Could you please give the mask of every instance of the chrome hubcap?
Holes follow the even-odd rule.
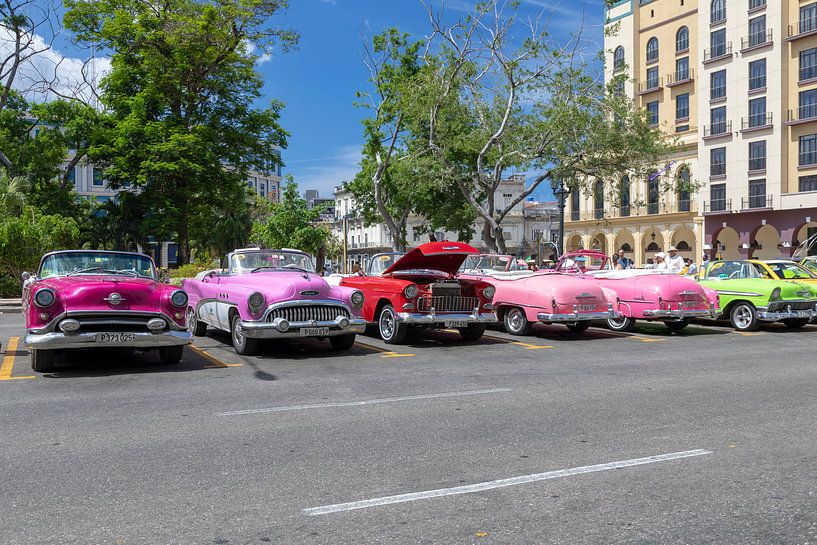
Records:
[[[390,311],[385,311],[381,313],[380,322],[380,326],[381,336],[384,338],[391,338],[394,332],[395,325],[394,321],[394,317]]]
[[[239,322],[237,320],[233,330],[233,336],[234,340],[237,345],[243,345],[244,339],[244,335]]]
[[[196,325],[196,320],[195,313],[192,309],[188,309],[187,314],[187,324],[189,329],[195,329]]]
[[[513,309],[509,314],[509,324],[511,329],[515,331],[520,330],[523,326],[523,318],[519,310]]]
[[[744,328],[749,326],[752,320],[752,315],[750,309],[744,306],[740,306],[736,311],[735,319],[736,323],[740,328]]]
[[[627,321],[627,317],[623,316],[622,316],[618,318],[608,318],[608,322],[615,327],[623,327]]]

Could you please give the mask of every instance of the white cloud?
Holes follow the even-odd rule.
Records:
[[[333,5],[337,5],[337,1],[335,0],[319,0],[323,3]]]
[[[272,56],[266,52],[262,52],[259,56],[256,52],[257,48],[256,44],[253,43],[245,39],[243,43],[246,55],[250,56],[257,55],[256,64],[262,64],[267,62],[271,60]]]
[[[290,161],[284,155],[285,173],[293,175],[300,191],[308,189],[318,189],[322,197],[331,196],[335,188],[343,182],[352,180],[359,170],[359,163],[361,159],[361,145],[347,145],[333,149],[328,156]]]

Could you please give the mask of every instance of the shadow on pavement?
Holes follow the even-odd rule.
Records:
[[[221,368],[186,347],[182,360],[178,364],[168,365],[160,362],[158,351],[141,352],[129,350],[103,349],[82,349],[66,351],[56,357],[56,370],[40,374],[44,378],[71,378],[113,376],[132,374],[181,372],[208,370]]]

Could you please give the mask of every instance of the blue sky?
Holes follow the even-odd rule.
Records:
[[[290,8],[281,19],[283,25],[297,29],[301,34],[299,49],[285,54],[279,54],[258,66],[267,81],[264,90],[267,97],[280,99],[286,104],[281,122],[291,134],[288,149],[283,151],[284,172],[293,175],[300,189],[318,189],[322,196],[329,196],[334,186],[354,176],[363,139],[360,121],[367,113],[354,105],[355,92],[367,86],[367,74],[361,55],[361,32],[375,33],[393,26],[419,37],[428,32],[427,16],[420,0],[292,0]],[[522,10],[535,15],[545,10],[550,21],[550,32],[557,39],[578,30],[584,13],[585,38],[599,42],[597,50],[602,47],[603,0],[523,0]],[[447,0],[445,4],[449,17],[461,16],[465,8],[473,5],[473,0]],[[536,194],[539,199],[550,199],[548,188]]]

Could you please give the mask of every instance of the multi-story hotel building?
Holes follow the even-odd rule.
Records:
[[[685,257],[699,258],[702,251],[725,258],[770,257],[789,255],[817,229],[817,0],[618,0],[607,5],[606,27],[617,26],[617,32],[605,38],[607,58],[606,79],[625,72],[629,81],[624,89],[664,131],[679,137],[679,151],[645,180],[611,180],[596,185],[590,195],[572,194],[566,231],[566,248],[595,247],[608,252],[623,246],[640,265],[646,262],[654,252],[675,244]],[[690,179],[698,193],[677,192],[673,182]]]

